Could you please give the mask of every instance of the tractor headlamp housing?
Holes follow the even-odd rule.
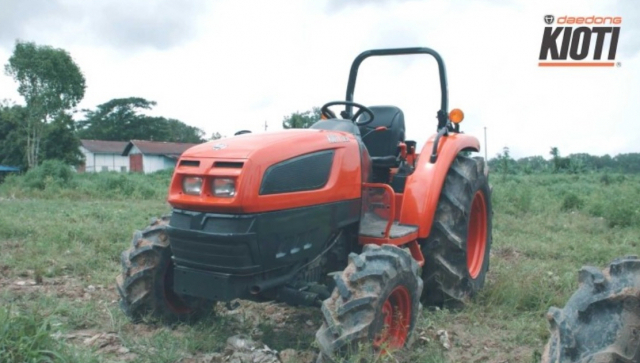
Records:
[[[202,190],[202,185],[203,179],[200,177],[189,176],[185,176],[182,181],[183,193],[191,195],[200,195]]]
[[[215,178],[212,182],[212,187],[211,185],[213,195],[217,197],[231,197],[235,196],[236,191],[235,186],[235,180],[231,178]]]

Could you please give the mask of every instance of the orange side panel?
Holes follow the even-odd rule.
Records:
[[[395,197],[394,195],[395,201],[395,213],[394,220],[399,220],[401,215],[403,198],[404,193],[395,193]]]
[[[447,173],[451,164],[460,151],[465,150],[481,151],[478,139],[473,136],[464,134],[451,134],[440,139],[438,146],[438,156],[435,163],[430,163],[430,155],[433,147],[434,135],[426,142],[420,153],[414,173],[407,178],[400,216],[400,223],[419,226],[418,234],[419,238],[425,238],[429,235],[443,184]]]

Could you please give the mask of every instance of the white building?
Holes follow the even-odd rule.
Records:
[[[123,151],[128,143],[119,141],[85,140],[81,140],[80,150],[85,155],[85,163],[77,168],[79,172],[93,172],[110,171],[127,172],[129,169],[129,158],[122,155]]]
[[[162,142],[138,140],[131,140],[126,146],[122,152],[123,157],[128,157],[131,172],[138,172],[151,173],[156,171],[175,167],[177,160],[184,151],[197,144]]]

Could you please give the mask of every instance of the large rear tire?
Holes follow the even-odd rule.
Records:
[[[425,263],[422,276],[425,285],[422,300],[425,305],[436,306],[460,306],[477,293],[484,285],[486,274],[489,268],[489,260],[492,241],[492,218],[491,189],[484,159],[480,157],[469,158],[461,155],[456,157],[448,172],[443,186],[429,237],[421,242]]]
[[[173,267],[172,256],[168,237],[165,230],[169,222],[169,217],[153,220],[145,230],[134,232],[131,248],[121,254],[122,272],[116,279],[116,286],[120,296],[120,307],[127,316],[135,322],[139,322],[145,316],[155,317],[169,323],[194,321],[211,312],[214,302],[203,299],[179,295],[173,289]]]
[[[594,267],[583,267],[579,273],[579,288],[568,301],[563,309],[550,308],[547,315],[551,335],[543,353],[542,363],[623,363],[640,362],[640,261],[634,256],[614,260],[603,272]]]
[[[421,308],[419,301],[423,286],[419,273],[419,267],[408,251],[392,245],[365,245],[361,255],[349,254],[349,264],[342,273],[334,276],[336,285],[331,297],[323,302],[322,307],[324,321],[316,336],[320,349],[319,362],[333,361],[355,353],[362,349],[369,353],[405,348],[411,340]]]

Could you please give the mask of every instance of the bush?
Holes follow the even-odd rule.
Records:
[[[63,162],[58,160],[47,160],[40,165],[28,171],[22,178],[23,185],[28,188],[44,190],[48,186],[54,185],[60,187],[64,187],[69,185],[73,178],[75,173],[70,166]]]
[[[584,200],[577,195],[573,193],[569,193],[564,197],[561,208],[563,211],[567,211],[580,210],[584,205]]]

